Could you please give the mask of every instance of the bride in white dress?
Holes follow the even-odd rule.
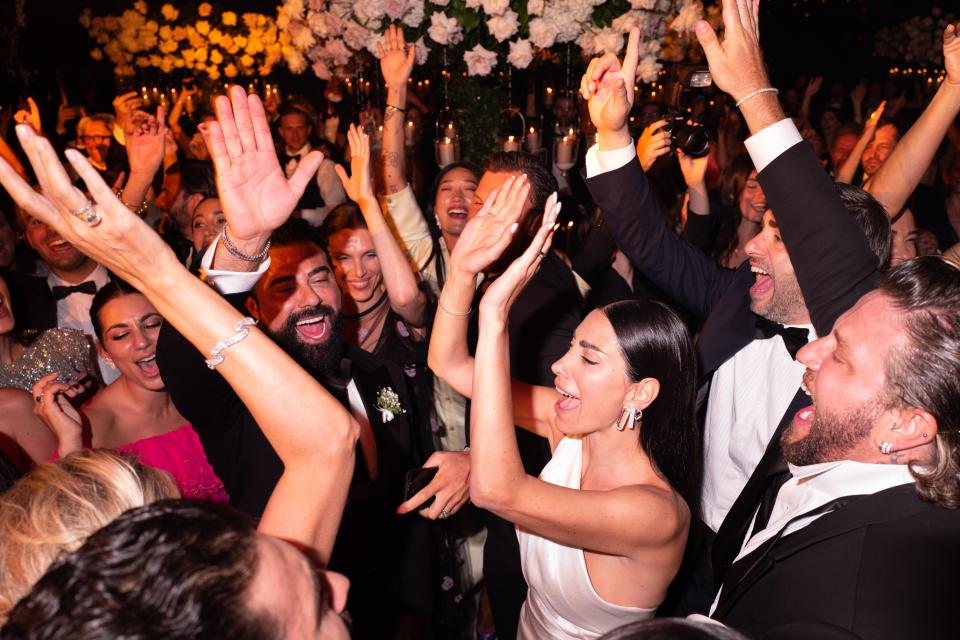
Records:
[[[480,305],[480,333],[474,362],[466,350],[467,316],[477,274],[504,252],[530,191],[522,176],[508,179],[463,232],[451,259],[451,275],[442,293],[430,348],[430,367],[458,391],[472,398],[470,457],[470,496],[474,504],[516,523],[528,593],[520,615],[519,639],[593,639],[626,623],[652,617],[680,565],[699,486],[698,435],[694,420],[695,355],[685,326],[669,308],[657,302],[635,301],[616,303],[591,312],[576,330],[569,352],[553,365],[556,388],[531,386],[510,380],[507,320],[512,303],[536,271],[548,247],[559,208],[555,195],[548,200],[542,224],[527,251],[488,287]],[[538,479],[525,474],[516,442],[515,424],[549,439],[554,455]]]

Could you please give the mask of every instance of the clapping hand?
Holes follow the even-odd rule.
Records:
[[[51,373],[39,379],[32,388],[32,394],[36,400],[33,410],[56,436],[58,441],[58,452],[61,457],[82,449],[82,422],[80,414],[70,401],[81,397],[86,391],[85,387],[77,382],[57,382],[58,373]]]
[[[335,170],[342,183],[348,197],[359,204],[365,201],[376,201],[372,182],[370,166],[370,147],[369,136],[355,125],[351,123],[347,135],[349,143],[351,156],[351,175],[349,176],[341,165],[336,165]]]
[[[627,119],[634,102],[634,90],[639,54],[639,29],[635,27],[630,31],[626,52],[622,63],[612,52],[591,61],[581,81],[580,93],[587,102],[591,119],[597,130],[600,150],[610,150],[624,147],[630,144],[630,136],[627,124]]]
[[[522,174],[519,178],[509,177],[502,187],[491,192],[480,211],[465,227],[459,238],[451,257],[451,269],[466,276],[471,280],[495,261],[505,250],[510,243],[515,232],[531,187],[526,180],[526,176]]]
[[[255,254],[265,244],[271,233],[288,219],[307,186],[317,172],[323,157],[319,151],[312,151],[300,161],[293,176],[288,180],[282,171],[262,103],[256,95],[248,96],[242,87],[234,85],[229,88],[229,96],[218,96],[215,101],[217,121],[199,125],[205,143],[213,159],[219,196],[231,237],[241,249]]]
[[[548,253],[561,207],[555,192],[547,200],[541,225],[530,244],[520,257],[514,260],[510,265],[486,290],[480,304],[481,321],[492,314],[501,321],[506,321],[510,308],[517,297],[538,271],[542,260]]]

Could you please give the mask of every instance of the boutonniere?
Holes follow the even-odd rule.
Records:
[[[391,387],[382,387],[377,394],[376,407],[380,410],[382,422],[391,422],[395,417],[406,413],[400,402],[398,394]]]

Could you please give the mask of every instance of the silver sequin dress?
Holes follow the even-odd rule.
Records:
[[[61,374],[59,379],[63,381],[68,375],[71,380],[78,380],[89,374],[98,377],[96,371],[92,369],[92,345],[89,338],[81,330],[54,328],[45,331],[35,338],[17,360],[8,365],[0,364],[0,387],[11,387],[31,392],[33,386],[41,377],[55,372]]]

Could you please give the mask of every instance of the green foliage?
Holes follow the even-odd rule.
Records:
[[[495,150],[495,137],[498,124],[499,112],[507,105],[506,89],[502,82],[495,77],[459,77],[449,85],[449,96],[452,108],[456,111],[460,135],[461,157],[480,163]]]

